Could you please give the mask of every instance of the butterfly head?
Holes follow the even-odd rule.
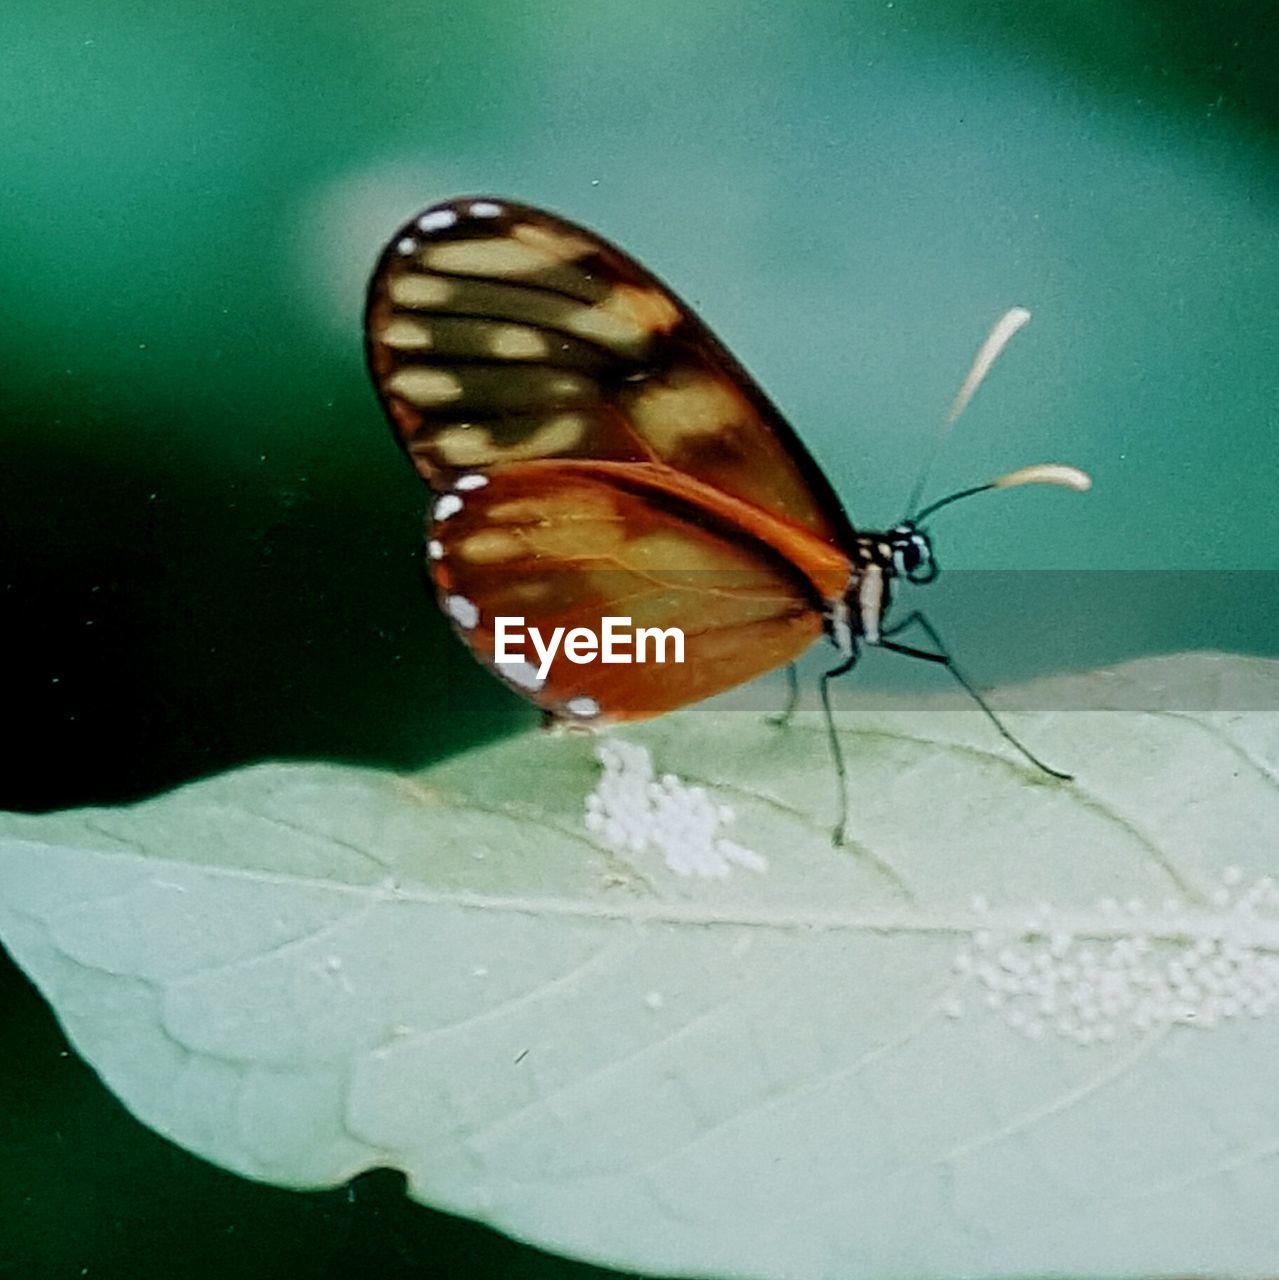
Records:
[[[906,520],[893,527],[885,536],[884,546],[888,553],[886,558],[893,572],[916,584],[928,584],[937,577],[939,571],[928,535],[917,527],[913,521]]]

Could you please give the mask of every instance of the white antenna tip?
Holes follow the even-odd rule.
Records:
[[[1078,492],[1087,492],[1092,486],[1091,476],[1079,469],[1065,464],[1035,464],[998,477],[990,484],[993,489],[1004,489],[1030,484],[1047,484],[1071,489]]]
[[[973,364],[958,391],[946,418],[947,427],[954,422],[963,411],[990,370],[995,361],[1011,339],[1031,319],[1031,313],[1024,307],[1014,307],[1005,312],[989,333],[978,352]]]

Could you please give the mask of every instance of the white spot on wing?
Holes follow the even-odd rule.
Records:
[[[572,715],[583,718],[592,718],[599,715],[600,705],[594,698],[584,695],[569,699],[565,705],[567,711]]]
[[[497,664],[496,669],[501,676],[518,687],[529,691],[536,692],[542,688],[545,682],[538,674],[537,669],[528,663],[522,661],[514,663],[503,663]]]
[[[433,509],[433,518],[437,521],[444,521],[462,509],[463,505],[462,499],[453,494],[444,494],[436,502]]]
[[[412,309],[428,309],[440,306],[448,300],[454,291],[453,284],[448,280],[414,271],[410,271],[390,279],[387,288],[392,301],[401,306]]]
[[[489,201],[474,201],[469,206],[469,213],[475,217],[489,218],[499,216],[503,210],[499,204]]]
[[[486,486],[489,482],[486,476],[476,473],[471,473],[458,477],[453,486],[456,491],[468,491],[477,490]]]
[[[447,208],[431,210],[421,216],[417,222],[417,226],[424,232],[436,231],[446,229],[454,225],[458,221],[458,216],[455,210]]]
[[[463,386],[456,376],[446,370],[419,366],[408,365],[391,374],[386,384],[389,390],[418,407],[427,408],[456,401],[463,396]]]
[[[462,629],[470,629],[476,626],[479,620],[479,609],[475,604],[464,596],[454,594],[447,597],[445,604],[449,615]]]
[[[497,445],[487,429],[474,424],[459,424],[443,428],[435,435],[431,447],[446,465],[455,467],[474,466],[542,457],[551,454],[566,453],[578,447],[591,428],[591,420],[583,414],[565,413],[550,419],[518,441],[508,444]]]
[[[377,335],[382,344],[401,350],[428,350],[432,346],[433,338],[429,326],[422,321],[412,317],[402,315],[392,318]]]
[[[550,353],[550,345],[545,334],[527,326],[514,324],[494,327],[489,336],[489,350],[492,355],[506,359],[525,359],[534,360],[547,357]]]
[[[414,238],[405,236],[398,241],[396,246],[397,252],[403,256],[408,256],[414,253],[417,247],[417,243]]]
[[[431,560],[437,561],[443,558],[444,550],[442,543],[437,539],[430,539],[427,545],[428,555]]]

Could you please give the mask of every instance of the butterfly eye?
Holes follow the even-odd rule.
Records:
[[[924,584],[931,582],[937,577],[938,567],[933,557],[931,546],[925,534],[916,533],[912,537],[905,551],[906,576],[911,583]]]

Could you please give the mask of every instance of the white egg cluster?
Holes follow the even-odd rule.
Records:
[[[670,773],[657,780],[649,751],[641,746],[611,738],[599,741],[595,753],[603,771],[595,790],[586,798],[585,827],[619,854],[636,855],[659,852],[668,868],[679,875],[716,879],[726,878],[734,864],[760,872],[767,868],[766,858],[725,838],[720,831],[736,817],[730,808],[716,803],[702,787],[688,785]]]
[[[997,1012],[1009,1027],[1034,1040],[1051,1033],[1085,1047],[1172,1025],[1206,1029],[1234,1020],[1262,1017],[1279,1006],[1279,887],[1267,876],[1242,889],[1242,874],[1231,867],[1203,907],[1171,898],[1155,909],[1139,901],[1100,900],[1091,911],[1058,910],[1041,903],[1018,931],[1011,933],[980,896],[969,902],[974,913],[988,916],[989,927],[977,928],[954,958],[954,971],[981,1006]],[[956,995],[945,1006],[950,1017],[964,1016],[966,999]]]

